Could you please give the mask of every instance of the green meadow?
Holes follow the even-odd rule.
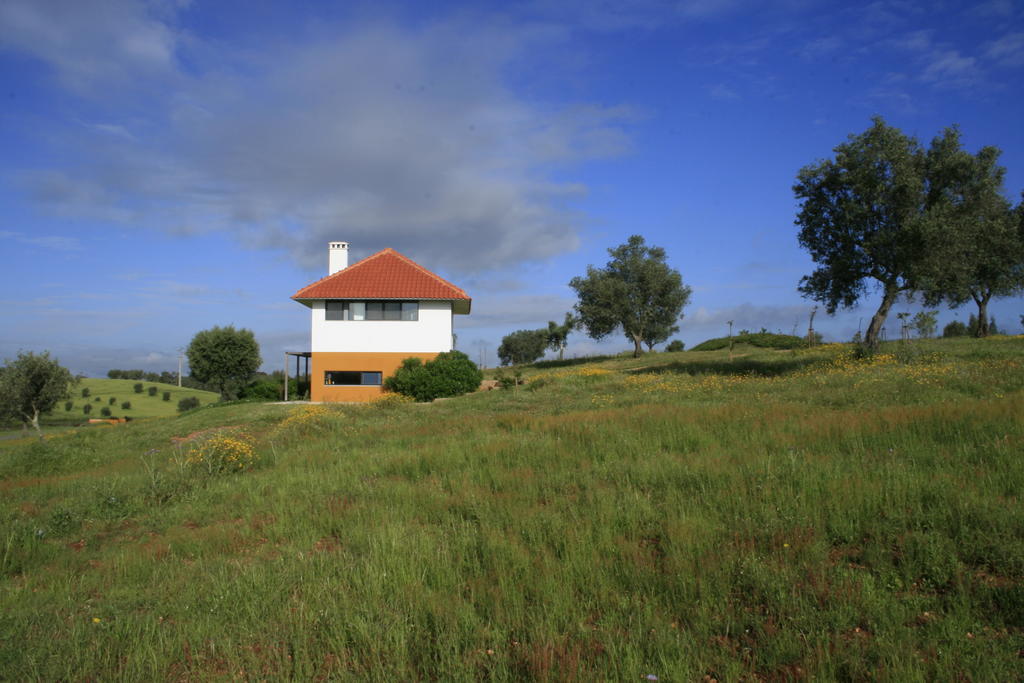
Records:
[[[784,352],[753,347],[541,364],[525,370],[525,385],[421,405],[392,401],[366,406],[211,405],[184,415],[66,432],[45,440],[0,446],[0,670],[10,679],[89,679],[614,680],[950,680],[1019,680],[1024,642],[1024,336],[890,344],[864,359],[844,344]]]

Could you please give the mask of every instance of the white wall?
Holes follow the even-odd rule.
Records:
[[[311,352],[419,352],[426,353],[452,351],[452,324],[451,301],[419,301],[418,321],[326,321],[325,316],[325,300],[312,301],[312,319]]]

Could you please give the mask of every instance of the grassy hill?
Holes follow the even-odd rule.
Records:
[[[693,347],[690,351],[714,351],[729,348],[731,342],[734,347],[741,346],[751,346],[759,348],[787,350],[800,349],[807,346],[807,338],[798,336],[772,333],[764,331],[755,333],[741,333],[731,337],[720,337],[707,340]]]
[[[810,351],[756,351],[730,362],[727,353],[667,354],[527,370],[525,388],[482,393],[428,405],[346,406],[231,405],[201,409],[183,416],[87,430],[28,445],[0,448],[0,669],[14,679],[257,678],[635,680],[768,679],[1011,680],[1019,677],[1024,635],[1024,337],[890,345],[873,358],[857,359],[848,346],[830,345]],[[230,473],[217,474],[216,452]]]
[[[135,418],[172,416],[176,414],[178,401],[189,396],[196,396],[202,405],[216,402],[220,398],[216,393],[157,382],[147,382],[139,380],[84,378],[72,391],[70,410],[66,410],[64,401],[50,415],[43,418],[43,424],[63,423],[69,421],[80,422],[88,418],[100,417],[101,407],[109,407],[115,417],[127,416]],[[87,415],[82,411],[85,404],[93,405],[91,412]],[[142,385],[142,393],[136,393],[134,387],[138,384]],[[131,407],[126,409],[121,406],[124,401],[131,402]],[[89,397],[82,397],[83,390],[89,390]],[[150,395],[150,387],[156,388],[156,394]],[[169,399],[164,400],[165,391]]]

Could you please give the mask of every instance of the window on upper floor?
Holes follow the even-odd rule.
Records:
[[[347,301],[327,300],[326,305],[326,312],[325,319],[329,321],[418,321],[419,302],[415,301]]]

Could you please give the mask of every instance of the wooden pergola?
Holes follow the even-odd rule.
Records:
[[[289,364],[288,357],[293,355],[295,358],[296,370],[295,374],[297,382],[302,375],[300,372],[300,359],[305,359],[305,375],[308,383],[310,377],[309,364],[311,356],[311,352],[303,352],[285,351],[284,360],[284,383],[283,400],[288,402],[288,387],[289,379],[288,368]]]

